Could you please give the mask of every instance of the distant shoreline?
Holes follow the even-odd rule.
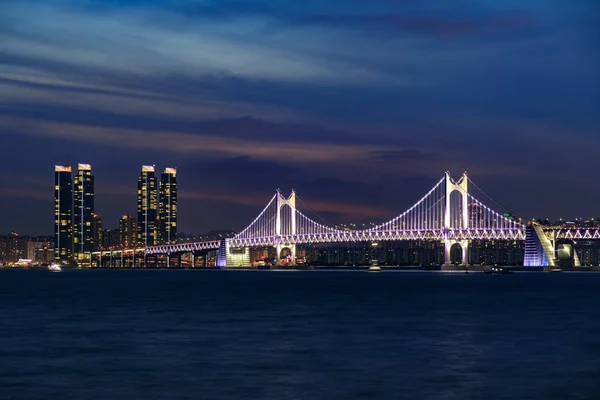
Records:
[[[227,268],[213,267],[179,268],[178,267],[164,268],[127,267],[123,268],[117,267],[109,268],[67,267],[63,267],[63,271],[69,271],[82,270],[91,271],[108,270],[139,271],[143,270],[148,271],[187,270],[194,271],[216,271],[220,270],[229,271],[272,271],[276,272],[287,271],[368,271],[369,266],[309,266],[305,267],[275,267],[267,268],[263,267],[259,268],[255,267],[225,267]],[[382,272],[427,272],[450,273],[482,273],[493,267],[487,266],[451,267],[451,268],[436,266],[429,267],[411,266],[380,266]],[[501,266],[501,268],[514,272],[550,272],[543,267]],[[600,272],[600,266],[592,267],[580,267],[562,268],[559,272]],[[47,267],[0,267],[0,270],[20,270],[47,271]]]

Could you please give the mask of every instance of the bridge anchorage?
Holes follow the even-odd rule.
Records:
[[[432,240],[444,242],[444,266],[450,266],[452,248],[457,245],[461,247],[463,264],[467,262],[469,242],[473,240],[525,240],[526,227],[509,215],[496,212],[471,195],[469,191],[471,181],[465,172],[457,182],[451,178],[450,174],[446,173],[427,194],[406,211],[389,221],[368,229],[358,230],[343,230],[325,223],[318,223],[297,208],[297,197],[294,190],[286,199],[278,189],[267,205],[251,224],[234,237],[221,242],[217,259],[217,265],[222,267],[239,266],[250,266],[249,249],[253,247],[272,247],[276,249],[277,265],[281,262],[282,250],[288,249],[290,265],[295,263],[296,245],[311,243],[373,242],[385,241]]]

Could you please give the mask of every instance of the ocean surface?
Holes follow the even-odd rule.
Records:
[[[91,270],[55,272],[28,270],[0,270],[0,399],[438,399],[544,399],[600,399],[600,273],[520,273],[501,275],[413,272],[313,271],[289,272],[262,271],[126,270]]]

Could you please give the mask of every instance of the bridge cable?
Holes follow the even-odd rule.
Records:
[[[332,223],[328,220],[318,213],[307,204],[301,197],[296,194],[296,199],[298,200],[320,219],[327,225],[330,225],[328,226],[324,226],[331,229],[340,230],[337,225]],[[310,220],[310,217],[309,217],[305,215],[304,216]],[[298,212],[300,212],[299,209]],[[312,221],[315,222],[317,221]]]
[[[485,204],[469,193],[464,191],[465,190],[458,186],[457,191],[458,189],[461,193],[477,203],[481,204],[483,206],[490,212],[501,218],[506,221],[511,221],[494,210],[485,205]],[[490,199],[508,211],[512,211],[495,200],[485,193],[483,190],[479,189],[477,185],[473,183],[473,185],[481,191],[485,195]],[[525,226],[523,223],[514,220],[510,222],[512,222],[517,224],[522,227]],[[456,181],[452,180],[455,185],[457,185]]]
[[[514,216],[516,216],[523,220],[522,216],[520,214],[516,213],[508,207],[497,201],[486,193],[486,192],[477,185],[467,176],[468,181],[474,186],[483,194],[487,197],[505,210],[509,212]]]

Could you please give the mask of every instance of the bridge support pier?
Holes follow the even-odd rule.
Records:
[[[288,265],[295,265],[296,263],[296,245],[294,244],[286,245],[278,244],[275,246],[276,250],[276,264],[277,266],[281,266],[281,252],[284,248],[288,248],[290,251],[290,264]]]
[[[291,255],[290,260],[290,264],[294,266],[296,265],[296,245],[294,244],[290,246]]]
[[[454,244],[458,244],[461,246],[462,254],[462,261],[460,265],[464,266],[468,265],[468,254],[469,240],[452,240],[446,239],[444,242],[444,262],[443,267],[451,267],[455,265],[452,263],[451,254],[451,250]]]

